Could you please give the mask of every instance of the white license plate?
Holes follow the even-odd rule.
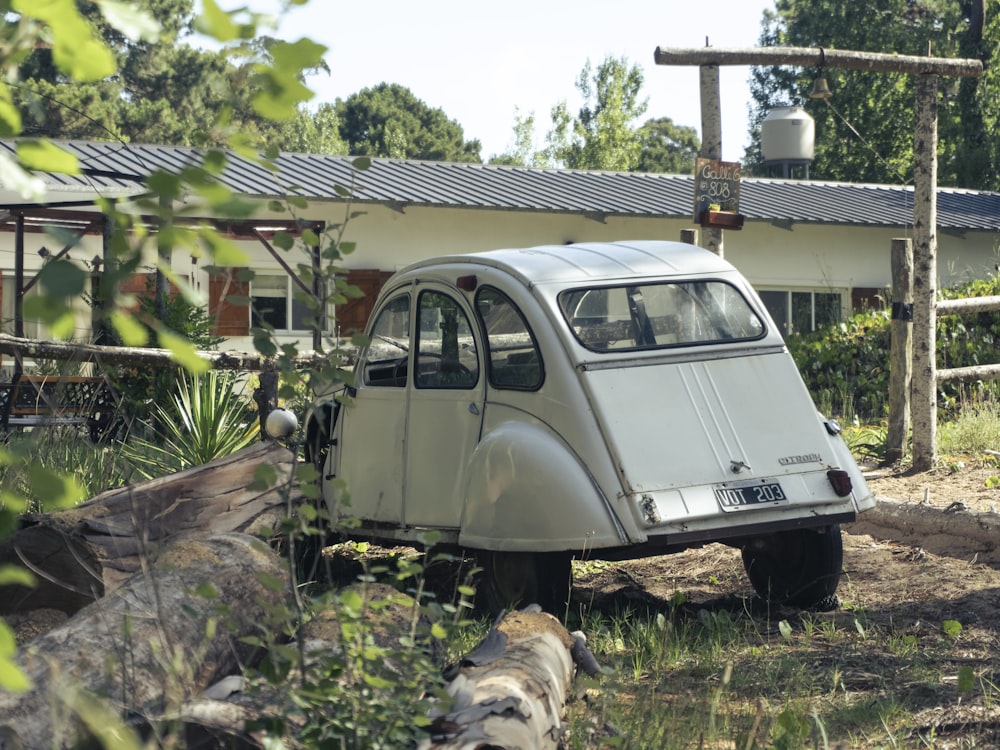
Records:
[[[783,503],[789,500],[778,482],[771,482],[764,480],[748,480],[748,481],[728,483],[714,487],[715,495],[723,511],[733,511]]]

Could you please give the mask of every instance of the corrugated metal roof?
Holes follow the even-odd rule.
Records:
[[[376,158],[365,172],[351,169],[352,157],[283,153],[276,158],[273,170],[231,151],[219,179],[227,188],[250,197],[275,198],[292,194],[313,201],[341,201],[337,188],[352,187],[355,203],[375,202],[401,207],[408,205],[619,216],[689,218],[693,209],[693,176],[679,175],[549,169]],[[785,223],[859,224],[895,227],[913,224],[913,190],[907,187],[864,184],[746,178],[741,181],[740,211],[747,219]],[[199,163],[204,150],[189,147],[159,146],[65,140],[59,144],[77,155],[85,172],[77,176],[46,174],[40,176],[53,188],[89,188],[97,193],[139,185],[145,175],[158,168],[174,173]],[[939,188],[938,195],[938,227],[954,230],[1000,231],[1000,193]],[[15,143],[5,140],[0,146],[12,152]]]

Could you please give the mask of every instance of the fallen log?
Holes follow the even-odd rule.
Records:
[[[435,719],[431,727],[431,737],[420,744],[417,749],[476,750],[480,748],[511,750],[530,748],[537,750],[556,750],[562,736],[562,718],[576,663],[591,675],[599,669],[581,634],[571,634],[550,614],[529,610],[510,612],[497,621],[482,644],[461,662],[447,689],[454,701],[453,707]]]
[[[902,502],[879,498],[876,507],[864,512],[849,528],[850,533],[864,534],[922,548],[935,554],[972,559],[993,565],[1000,563],[1000,513],[971,513],[960,502],[942,510],[925,504]]]
[[[16,661],[34,686],[23,694],[0,692],[0,736],[27,748],[72,747],[84,733],[81,720],[72,709],[81,693],[96,696],[117,715],[138,717],[167,714],[166,706],[177,706],[227,675],[254,661],[258,655],[240,639],[258,633],[269,612],[283,604],[288,593],[286,564],[262,542],[244,534],[225,533],[173,542],[141,575],[135,576],[111,595],[92,603],[59,627],[29,642]]]
[[[70,615],[89,603],[113,591],[134,574],[167,543],[212,532],[251,532],[262,525],[276,528],[288,502],[296,503],[302,499],[293,482],[294,454],[275,443],[261,443],[201,466],[132,486],[105,492],[70,510],[25,516],[19,531],[0,548],[0,565],[11,564],[30,569],[37,579],[36,587],[0,586],[0,616],[46,608],[62,610]],[[257,487],[252,478],[261,466],[271,466],[277,479],[267,488]]]

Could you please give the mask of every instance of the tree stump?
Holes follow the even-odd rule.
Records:
[[[71,747],[81,737],[83,727],[75,709],[82,696],[94,695],[120,716],[161,716],[222,678],[254,662],[258,654],[239,639],[259,634],[271,611],[283,604],[288,595],[287,566],[265,543],[243,534],[219,533],[201,539],[189,538],[173,542],[155,561],[113,593],[88,605],[59,627],[29,642],[16,661],[34,686],[23,694],[0,692],[0,737],[28,748]]]

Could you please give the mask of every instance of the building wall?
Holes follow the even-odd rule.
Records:
[[[682,229],[693,228],[688,219],[600,217],[534,212],[421,207],[407,207],[401,211],[382,206],[353,206],[364,214],[346,222],[345,239],[356,243],[357,250],[343,259],[345,269],[394,271],[414,261],[436,255],[545,244],[628,239],[678,240]],[[910,227],[895,228],[798,224],[786,229],[761,221],[748,221],[742,231],[726,231],[724,254],[758,289],[829,290],[843,294],[844,312],[849,312],[852,289],[883,290],[889,283],[891,239],[913,235]],[[963,236],[942,232],[938,238],[939,288],[992,273],[997,268],[1000,239],[995,233],[970,232]],[[173,266],[207,301],[210,284],[204,269],[209,259],[195,259],[189,250],[177,249],[173,255]],[[0,234],[0,274],[3,280],[3,330],[10,332],[14,234]],[[247,254],[247,265],[258,273],[283,274],[280,266],[260,242],[247,240],[235,243]],[[30,278],[43,264],[38,249],[44,246],[53,254],[61,250],[57,240],[42,234],[25,235],[26,276]],[[309,219],[335,224],[344,222],[344,206],[336,203],[314,203],[300,213]],[[101,237],[88,235],[67,256],[86,269],[89,260],[101,255]],[[75,338],[89,340],[89,307],[77,300],[78,322]],[[298,340],[305,349],[311,344],[311,336],[291,332],[280,337],[282,341]],[[251,349],[251,338],[235,336],[227,343],[231,348]],[[295,250],[286,256],[290,265],[309,262],[306,254]],[[28,323],[26,333],[38,336],[37,328]],[[155,253],[155,242],[146,242],[148,254]],[[140,271],[153,271],[152,259]]]

